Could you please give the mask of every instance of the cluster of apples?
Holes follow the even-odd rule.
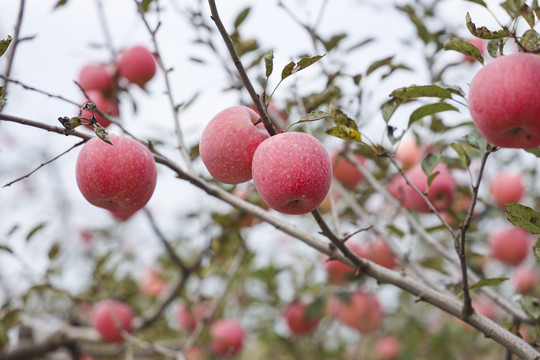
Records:
[[[283,132],[271,137],[262,123],[257,112],[246,106],[233,106],[218,113],[205,127],[200,140],[200,153],[202,161],[212,176],[218,181],[228,184],[239,184],[253,179],[254,185],[262,199],[270,208],[285,214],[305,214],[315,209],[323,200],[330,189],[332,170],[330,158],[324,146],[314,137],[308,134],[299,132]]]
[[[118,91],[123,88],[118,84],[118,80],[143,87],[154,77],[156,70],[156,66],[154,55],[144,47],[137,45],[125,49],[121,51],[113,63],[104,64],[100,63],[90,63],[83,66],[80,70],[78,78],[78,82],[85,91],[89,97],[82,102],[90,101],[95,104],[102,112],[114,117],[119,116],[119,109],[117,99]],[[110,122],[104,117],[95,113],[96,119],[101,126],[105,128],[109,126]],[[85,109],[81,116],[89,119],[92,115],[91,110]]]

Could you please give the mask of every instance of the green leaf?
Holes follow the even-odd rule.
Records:
[[[350,128],[354,130],[358,130],[358,128],[356,122],[352,119],[348,117],[345,113],[340,110],[333,107],[332,106],[330,110],[331,112],[331,116],[333,120],[336,125],[341,125]]]
[[[465,0],[471,2],[478,4],[487,8],[487,4],[482,0]]]
[[[60,244],[58,243],[54,243],[50,250],[49,249],[48,256],[50,260],[54,260],[57,256],[59,252],[60,248]]]
[[[388,122],[396,110],[400,105],[404,103],[404,101],[400,99],[396,98],[392,98],[381,106],[382,115],[385,121],[388,123]]]
[[[506,38],[501,38],[503,39],[498,39],[490,40],[487,45],[487,50],[489,55],[494,58],[498,57],[502,55],[502,49],[506,43],[508,39]]]
[[[526,149],[525,151],[533,154],[537,157],[540,157],[540,148],[533,148],[531,149]]]
[[[316,55],[318,56],[308,57],[304,57],[298,62],[297,66],[293,71],[293,73],[301,70],[306,68],[316,62],[320,60],[325,55]]]
[[[540,259],[540,238],[539,238],[533,247],[533,253],[536,258]]]
[[[471,34],[479,38],[491,40],[492,39],[497,39],[507,37],[509,36],[508,30],[504,29],[496,31],[492,31],[488,30],[485,26],[478,28],[476,26],[472,21],[469,13],[467,11],[466,18],[466,23],[467,27]]]
[[[328,41],[323,41],[323,45],[324,45],[327,52],[338,46],[341,41],[342,40],[347,37],[347,34],[343,33],[332,36]]]
[[[58,8],[67,4],[67,0],[58,0],[53,9],[56,10]]]
[[[274,60],[273,51],[271,50],[264,54],[263,60],[264,58],[265,68],[265,75],[267,78],[272,74],[273,70],[273,58]]]
[[[534,12],[536,15],[536,17],[540,19],[540,7],[538,3],[538,0],[533,0],[531,7]]]
[[[416,13],[413,7],[409,5],[403,6],[398,8],[406,13],[411,21],[415,26],[417,30],[418,36],[425,44],[429,43],[433,39],[433,35],[429,32],[424,24],[424,19],[420,18]]]
[[[281,80],[283,80],[292,74],[292,71],[296,65],[295,62],[290,62],[283,68],[281,76]]]
[[[482,64],[484,64],[484,60],[479,49],[468,41],[461,39],[457,38],[453,38],[446,41],[443,45],[444,50],[452,50],[457,51],[476,60]]]
[[[500,277],[502,278],[489,278],[483,279],[470,286],[469,289],[473,289],[487,286],[490,287],[496,286],[509,279],[505,277]]]
[[[0,57],[6,52],[9,46],[12,41],[12,38],[9,34],[6,39],[7,40],[0,40]]]
[[[508,220],[513,224],[521,227],[533,234],[540,234],[540,213],[533,209],[524,205],[518,204],[506,204],[505,207],[505,214]]]
[[[430,153],[422,160],[421,165],[421,167],[424,173],[425,174],[429,177],[434,169],[440,161],[441,159],[441,154],[437,153]]]
[[[358,74],[352,77],[353,81],[356,84],[354,85],[359,85],[360,82],[362,78],[362,75],[360,74]]]
[[[478,131],[474,128],[471,134],[465,135],[464,138],[467,143],[468,144],[475,149],[480,150],[485,150],[487,146],[487,142]]]
[[[305,312],[305,316],[307,320],[311,320],[320,318],[324,315],[325,305],[324,297],[318,296],[312,303],[307,306]]]
[[[470,166],[471,160],[470,156],[468,154],[462,144],[454,142],[450,144],[450,146],[458,155],[460,159],[462,164],[463,164],[465,169],[466,169]]]
[[[413,85],[412,86],[400,88],[393,91],[390,96],[398,98],[405,100],[422,97],[435,97],[443,99],[447,99],[451,97],[452,92],[448,89],[435,85],[425,85],[421,86]]]
[[[360,132],[359,131],[342,125],[337,125],[339,126],[336,126],[326,130],[325,133],[349,141],[353,141],[360,142],[362,141],[362,137]]]
[[[240,12],[236,18],[234,24],[234,28],[236,29],[240,28],[239,27],[245,20],[249,14],[251,9],[249,8],[251,7],[247,7]]]
[[[0,250],[6,251],[7,252],[13,254],[13,253],[12,249],[7,246],[3,245],[0,245]]]
[[[300,123],[310,122],[314,121],[318,121],[326,118],[330,118],[332,117],[330,114],[323,111],[318,110],[314,110],[308,114],[304,115],[300,120],[290,125],[285,131],[286,132],[293,126]]]
[[[386,65],[390,65],[394,57],[395,56],[391,56],[374,62],[369,66],[366,72],[366,76],[370,74],[377,69],[381,67]]]
[[[357,49],[362,47],[370,43],[375,39],[372,38],[367,38],[367,39],[359,41],[359,42],[353,45],[346,50],[348,52],[350,52]]]
[[[97,136],[103,141],[111,145],[113,145],[109,138],[108,137],[106,132],[104,128],[98,125],[97,124],[94,128],[94,131]]]
[[[43,229],[46,225],[46,223],[44,222],[37,225],[30,231],[26,237],[26,241],[28,241],[39,231]]]
[[[523,47],[524,46],[527,50],[534,51],[540,44],[540,34],[534,30],[530,29],[524,32],[524,33],[519,40]]]
[[[534,14],[533,9],[526,4],[523,0],[508,0],[499,4],[512,18],[516,19],[520,16],[524,18],[531,28],[534,28],[535,22],[535,18]]]
[[[445,102],[437,102],[439,103],[429,104],[420,107],[413,112],[410,117],[408,127],[409,127],[415,122],[426,116],[427,116],[446,111],[458,111],[457,108]]]
[[[143,12],[144,13],[148,12],[149,9],[151,4],[154,0],[142,0],[140,4]]]

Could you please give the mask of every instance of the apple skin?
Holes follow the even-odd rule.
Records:
[[[382,238],[378,237],[368,245],[369,249],[367,259],[372,261],[377,264],[391,270],[397,266],[397,261],[395,256],[387,243],[386,243]]]
[[[405,136],[400,142],[395,152],[394,156],[397,161],[401,164],[402,169],[406,171],[415,165],[420,161],[421,153],[420,147],[418,145],[415,138],[412,136]]]
[[[524,261],[528,255],[531,249],[531,242],[529,233],[523,228],[515,226],[507,226],[493,231],[488,237],[488,244],[492,256],[496,259],[506,264],[514,266],[518,265]]]
[[[319,206],[329,191],[332,178],[332,170],[330,158],[324,146],[314,137],[306,133],[294,132],[276,134],[262,142],[256,150],[253,159],[252,167],[253,179],[256,188],[264,202],[272,209],[285,214],[304,214],[310,212]]]
[[[525,188],[522,176],[520,173],[507,170],[499,173],[490,181],[489,186],[490,193],[494,201],[499,207],[503,207],[507,204],[519,203],[519,202],[523,197],[525,193]]]
[[[129,83],[135,84],[144,87],[148,81],[154,77],[156,70],[156,63],[153,55],[149,50],[142,46],[134,46],[124,50],[120,53],[116,62],[118,73],[120,77],[127,79]]]
[[[526,295],[530,293],[538,284],[540,277],[536,269],[529,267],[521,267],[514,270],[511,277],[511,281],[513,284],[516,292],[520,294]]]
[[[199,322],[202,321],[207,311],[208,311],[209,305],[205,303],[200,304],[196,305],[190,310],[184,306],[178,306],[176,310],[176,319],[180,328],[190,332],[194,330]]]
[[[443,212],[449,209],[452,203],[455,194],[456,186],[455,182],[448,168],[443,164],[438,164],[431,173],[439,172],[429,187],[428,198],[437,211]],[[400,200],[405,208],[415,211],[425,213],[430,213],[429,207],[419,194],[410,186],[406,183],[404,178],[398,174],[390,183],[387,190],[394,196]],[[427,177],[421,168],[421,164],[417,164],[405,173],[410,182],[417,187],[420,191],[425,193],[427,186]]]
[[[206,126],[202,134],[199,147],[201,159],[212,176],[220,182],[228,184],[237,184],[249,181],[252,177],[252,159],[256,149],[269,135],[262,123],[254,125],[260,118],[256,112],[245,106],[233,106],[218,113]]]
[[[104,113],[109,115],[113,117],[118,117],[119,113],[118,105],[115,101],[105,97],[100,91],[96,90],[88,90],[86,92],[89,97],[82,102],[84,103],[89,101],[95,104],[98,109]],[[95,110],[94,114],[98,123],[103,127],[106,128],[111,124],[109,120],[99,114]],[[92,111],[85,108],[80,116],[90,119],[92,116]]]
[[[482,39],[474,37],[471,38],[467,40],[467,41],[473,45],[479,50],[481,55],[484,56],[486,52],[486,41]],[[475,63],[476,61],[475,59],[469,56],[465,55],[463,55],[463,59],[467,62],[471,63]]]
[[[496,146],[507,148],[522,148],[526,149],[540,146],[540,56],[529,53],[516,53],[496,58],[480,69],[471,81],[468,100],[470,113],[475,126],[485,139]]]
[[[357,291],[350,294],[348,301],[344,300],[337,296],[333,296],[328,302],[326,308],[326,313],[340,322],[356,330],[365,335],[373,333],[381,328],[384,312],[381,303],[375,294]]]
[[[96,90],[102,92],[107,92],[111,91],[113,83],[113,75],[108,65],[104,64],[85,64],[81,69],[78,76],[78,81],[82,88],[86,91],[92,90]]]
[[[153,268],[149,268],[144,271],[138,279],[139,283],[139,287],[142,293],[146,296],[152,298],[158,298],[162,294],[166,287],[167,283],[165,279],[160,276],[160,270]]]
[[[129,218],[136,212],[145,206],[150,199],[156,186],[157,172],[155,161],[150,151],[141,143],[133,139],[115,135],[109,135],[109,139],[115,146],[108,144],[96,137],[88,141],[81,150],[78,157],[76,167],[76,178],[77,184],[83,196],[93,205],[109,210],[116,218],[124,220]]]
[[[306,335],[314,331],[318,325],[320,319],[316,317],[308,318],[306,313],[307,307],[305,304],[299,301],[295,301],[287,305],[285,309],[283,310],[282,315],[285,319],[292,334],[301,336],[302,335]]]
[[[378,339],[375,343],[375,352],[377,359],[384,360],[393,360],[398,358],[400,351],[400,343],[398,339],[394,336],[386,336]]]
[[[325,268],[327,275],[328,281],[334,284],[341,285],[347,282],[348,279],[355,275],[356,271],[354,268],[338,260],[327,260],[325,263]],[[368,258],[369,254],[369,250],[367,245],[365,244],[351,242],[347,244],[350,250],[357,255],[362,258]],[[325,256],[323,258],[327,259],[329,257]]]
[[[332,154],[331,158],[333,170],[333,174],[334,178],[338,181],[345,187],[349,189],[354,189],[364,178],[362,174],[356,167],[353,163],[349,162],[347,158],[343,155],[340,155],[338,150]],[[354,159],[364,166],[366,159],[358,154],[354,154]]]
[[[238,354],[242,349],[245,336],[245,331],[241,323],[234,319],[227,318],[223,318],[218,320],[210,326],[210,334],[211,340],[210,347],[213,353],[218,356],[229,356]]]
[[[126,332],[131,333],[132,329],[132,322],[134,315],[132,308],[126,303],[114,300],[103,300],[94,305],[91,314],[91,321],[92,327],[98,331],[105,342],[122,342],[123,338],[121,333],[121,329],[125,330]]]

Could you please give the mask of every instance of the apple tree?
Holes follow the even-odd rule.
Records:
[[[537,267],[540,195],[538,185],[540,145],[540,8],[537,1],[509,0],[498,3],[476,0],[305,2],[282,1],[258,3],[140,0],[111,2],[64,0],[28,4],[22,0],[0,5],[0,55],[0,192],[0,359],[364,359],[538,359],[540,275]]]

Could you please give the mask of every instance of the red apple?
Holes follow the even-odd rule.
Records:
[[[358,331],[363,334],[370,334],[381,328],[384,314],[382,306],[376,295],[359,291],[350,294],[346,300],[343,297],[333,296],[327,304],[326,311],[328,315],[335,318],[340,322]]]
[[[525,295],[529,294],[538,284],[540,277],[537,270],[535,268],[527,267],[521,267],[514,270],[511,277],[511,282],[512,282],[517,293]]]
[[[253,180],[256,188],[264,202],[271,208],[279,212],[287,214],[305,214],[315,209],[324,199],[330,189],[332,173],[330,157],[322,144],[314,137],[306,133],[294,132],[276,134],[261,143],[254,153],[252,166]]]
[[[292,334],[297,335],[305,335],[310,333],[315,330],[319,322],[319,318],[315,317],[309,318],[307,312],[307,306],[303,303],[299,301],[295,301],[287,305],[282,314],[285,319]]]
[[[144,87],[147,82],[152,79],[156,71],[156,64],[153,54],[143,46],[134,46],[122,51],[119,55],[117,61],[117,67],[119,76],[127,79],[129,83],[135,84]]]
[[[353,267],[349,266],[338,260],[326,260],[329,258],[326,256],[322,256],[325,261],[325,268],[327,276],[328,281],[334,284],[340,285],[345,283],[348,279],[353,277],[357,271]],[[371,250],[369,245],[365,243],[361,243],[349,241],[347,245],[351,251],[360,257],[365,259],[369,259]]]
[[[108,65],[104,64],[87,64],[82,67],[79,73],[78,81],[81,86],[85,91],[96,90],[102,92],[107,92],[112,89],[113,81],[113,75]]]
[[[504,170],[500,172],[490,181],[489,186],[490,192],[495,202],[498,206],[503,207],[507,204],[519,203],[525,192],[525,187],[521,173],[509,171],[510,170]]]
[[[446,211],[451,205],[454,197],[456,186],[455,182],[448,168],[443,164],[438,164],[431,173],[432,174],[439,172],[428,188],[427,186],[428,179],[421,167],[420,163],[411,168],[405,174],[411,183],[416,186],[418,190],[424,193],[428,190],[428,198],[436,210],[440,212]],[[408,209],[420,212],[430,212],[429,206],[415,190],[407,184],[401,176],[397,175],[395,179],[391,181],[388,189],[390,193],[402,201],[404,207]]]
[[[160,270],[153,268],[149,268],[144,271],[139,278],[139,287],[142,293],[147,297],[156,298],[160,296],[166,288],[167,284],[166,280],[160,275]]]
[[[509,265],[518,265],[526,259],[531,249],[531,243],[529,233],[523,228],[515,226],[507,226],[493,231],[488,238],[488,243],[492,256],[500,261]]]
[[[91,315],[91,319],[92,327],[98,331],[103,339],[108,342],[123,342],[122,330],[131,333],[132,329],[133,311],[131,307],[127,304],[119,301],[111,300],[102,300],[93,307]]]
[[[208,310],[209,306],[207,303],[202,303],[197,305],[196,305],[191,309],[186,308],[185,306],[179,305],[176,310],[176,319],[180,328],[190,332],[194,330],[199,322],[203,320],[204,317]]]
[[[475,126],[485,139],[496,146],[510,148],[532,148],[540,146],[540,56],[532,53],[515,53],[496,58],[480,69],[471,82],[469,92],[469,109]]]
[[[385,267],[389,269],[394,269],[397,265],[397,261],[395,256],[387,243],[381,238],[377,237],[374,241],[369,244],[369,249],[367,258],[377,264],[381,266]]]
[[[210,173],[216,180],[228,184],[236,184],[248,181],[252,178],[252,159],[256,149],[269,135],[262,123],[254,125],[259,119],[259,115],[249,107],[241,106],[233,106],[218,113],[206,126],[201,137],[199,148],[202,161]]]
[[[206,358],[204,352],[199,348],[195,346],[191,347],[185,351],[184,356],[185,360],[202,360]]]
[[[87,102],[91,102],[102,112],[112,117],[118,117],[119,111],[118,104],[113,100],[106,98],[100,91],[96,90],[87,90],[88,99],[83,100],[83,103]],[[104,117],[100,115],[97,111],[93,111],[97,121],[101,126],[105,128],[110,125],[110,121]],[[82,111],[81,117],[90,119],[92,116],[92,110],[86,109]]]
[[[108,210],[118,218],[127,219],[147,204],[154,192],[157,176],[156,164],[150,151],[142,143],[130,138],[113,135],[108,136],[113,145],[108,144],[96,137],[88,141],[81,150],[76,165],[76,180],[81,193],[91,204]]]
[[[332,154],[331,158],[334,178],[338,181],[345,187],[350,189],[354,189],[364,178],[361,172],[357,169],[355,165],[348,160],[345,156],[339,153],[339,151],[336,151]],[[354,158],[359,164],[364,165],[366,161],[366,159],[358,154],[354,154]]]
[[[486,52],[486,41],[482,39],[474,37],[467,40],[467,41],[473,45],[479,50],[481,55],[482,55],[483,57]],[[476,62],[476,60],[469,56],[465,55],[463,55],[464,60],[467,62],[472,63]]]
[[[400,343],[397,337],[393,336],[388,336],[377,339],[375,343],[375,350],[376,358],[382,360],[393,360],[398,358],[400,351]]]
[[[396,160],[400,163],[403,170],[407,170],[415,165],[420,161],[421,157],[421,151],[418,145],[414,136],[404,136],[400,142],[396,150],[394,155]]]
[[[210,333],[211,341],[210,346],[213,353],[218,356],[236,355],[242,350],[245,334],[243,326],[236,320],[228,318],[224,318],[217,321],[210,326]]]

